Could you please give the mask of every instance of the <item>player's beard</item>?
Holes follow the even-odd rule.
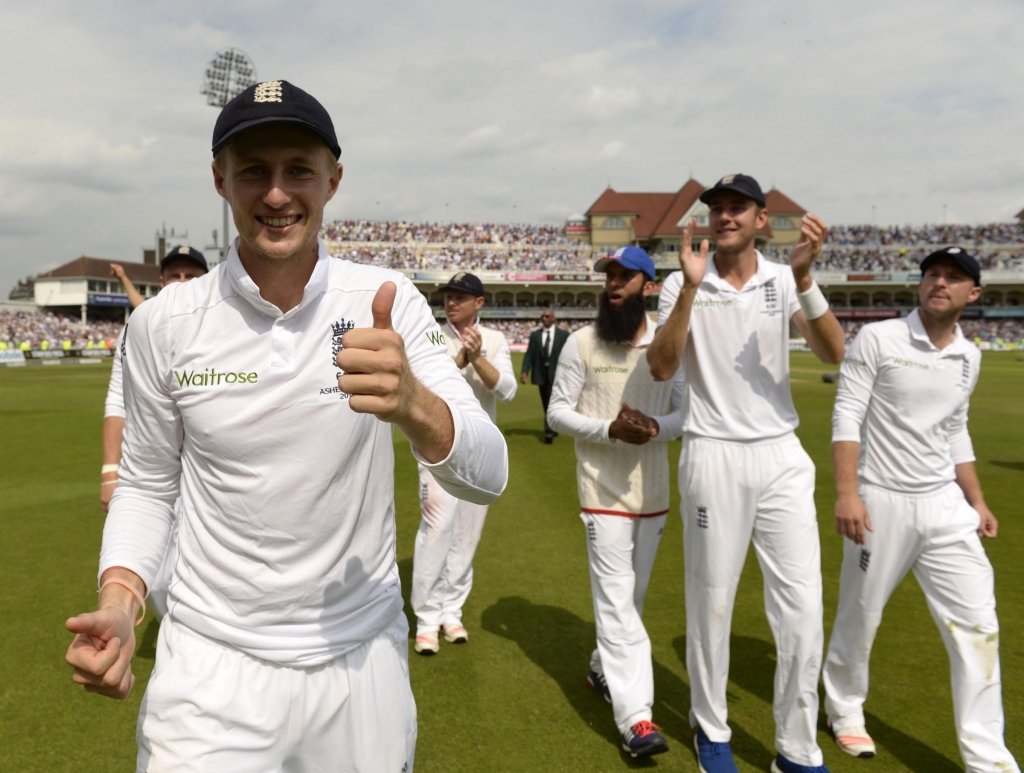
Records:
[[[595,325],[595,331],[598,337],[603,341],[611,343],[621,343],[632,342],[636,334],[644,323],[646,312],[646,300],[641,291],[626,297],[622,305],[616,308],[610,304],[608,292],[604,291],[599,299],[599,307]]]

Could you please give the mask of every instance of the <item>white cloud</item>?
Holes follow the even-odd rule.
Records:
[[[604,158],[611,159],[616,158],[621,155],[626,146],[624,142],[618,140],[614,140],[604,144],[601,149],[597,154],[599,158]]]

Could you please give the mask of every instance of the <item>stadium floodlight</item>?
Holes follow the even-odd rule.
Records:
[[[207,64],[200,93],[206,96],[208,105],[221,109],[232,99],[257,82],[256,66],[245,52],[233,47],[219,51]],[[227,200],[223,201],[223,225],[221,253],[221,261],[226,260],[229,247],[229,217]]]

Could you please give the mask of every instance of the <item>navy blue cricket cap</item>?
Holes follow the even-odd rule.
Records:
[[[971,255],[960,247],[952,246],[931,253],[922,260],[920,267],[922,274],[932,265],[941,259],[949,259],[953,261],[973,279],[976,286],[981,285],[981,269],[977,260]]]
[[[190,261],[200,266],[206,272],[210,271],[205,257],[200,251],[188,246],[179,246],[171,249],[161,261],[160,266],[161,272],[171,263],[178,260],[185,260]]]
[[[293,123],[306,127],[321,137],[336,158],[340,158],[341,152],[332,121],[326,109],[311,95],[286,81],[268,81],[251,86],[228,102],[219,115],[213,132],[212,151],[214,155],[231,139],[246,130],[259,125],[271,123]]]
[[[641,271],[646,275],[648,279],[653,281],[655,277],[655,265],[653,260],[646,251],[641,248],[633,246],[626,246],[618,249],[612,255],[599,259],[594,266],[594,272],[606,272],[608,265],[612,262],[618,263],[627,269]]]
[[[699,200],[708,205],[712,197],[717,193],[724,191],[729,191],[737,193],[753,200],[761,207],[765,206],[766,202],[764,194],[759,184],[753,177],[742,174],[731,174],[722,178],[713,186],[707,189],[700,195]]]
[[[476,276],[467,272],[459,272],[452,276],[443,289],[468,293],[474,296],[479,297],[484,296],[484,288],[480,279]]]

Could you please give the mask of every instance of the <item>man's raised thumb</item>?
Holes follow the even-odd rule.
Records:
[[[373,328],[381,330],[393,330],[391,315],[397,293],[397,286],[392,282],[388,281],[381,285],[374,297],[371,308],[373,319]]]

